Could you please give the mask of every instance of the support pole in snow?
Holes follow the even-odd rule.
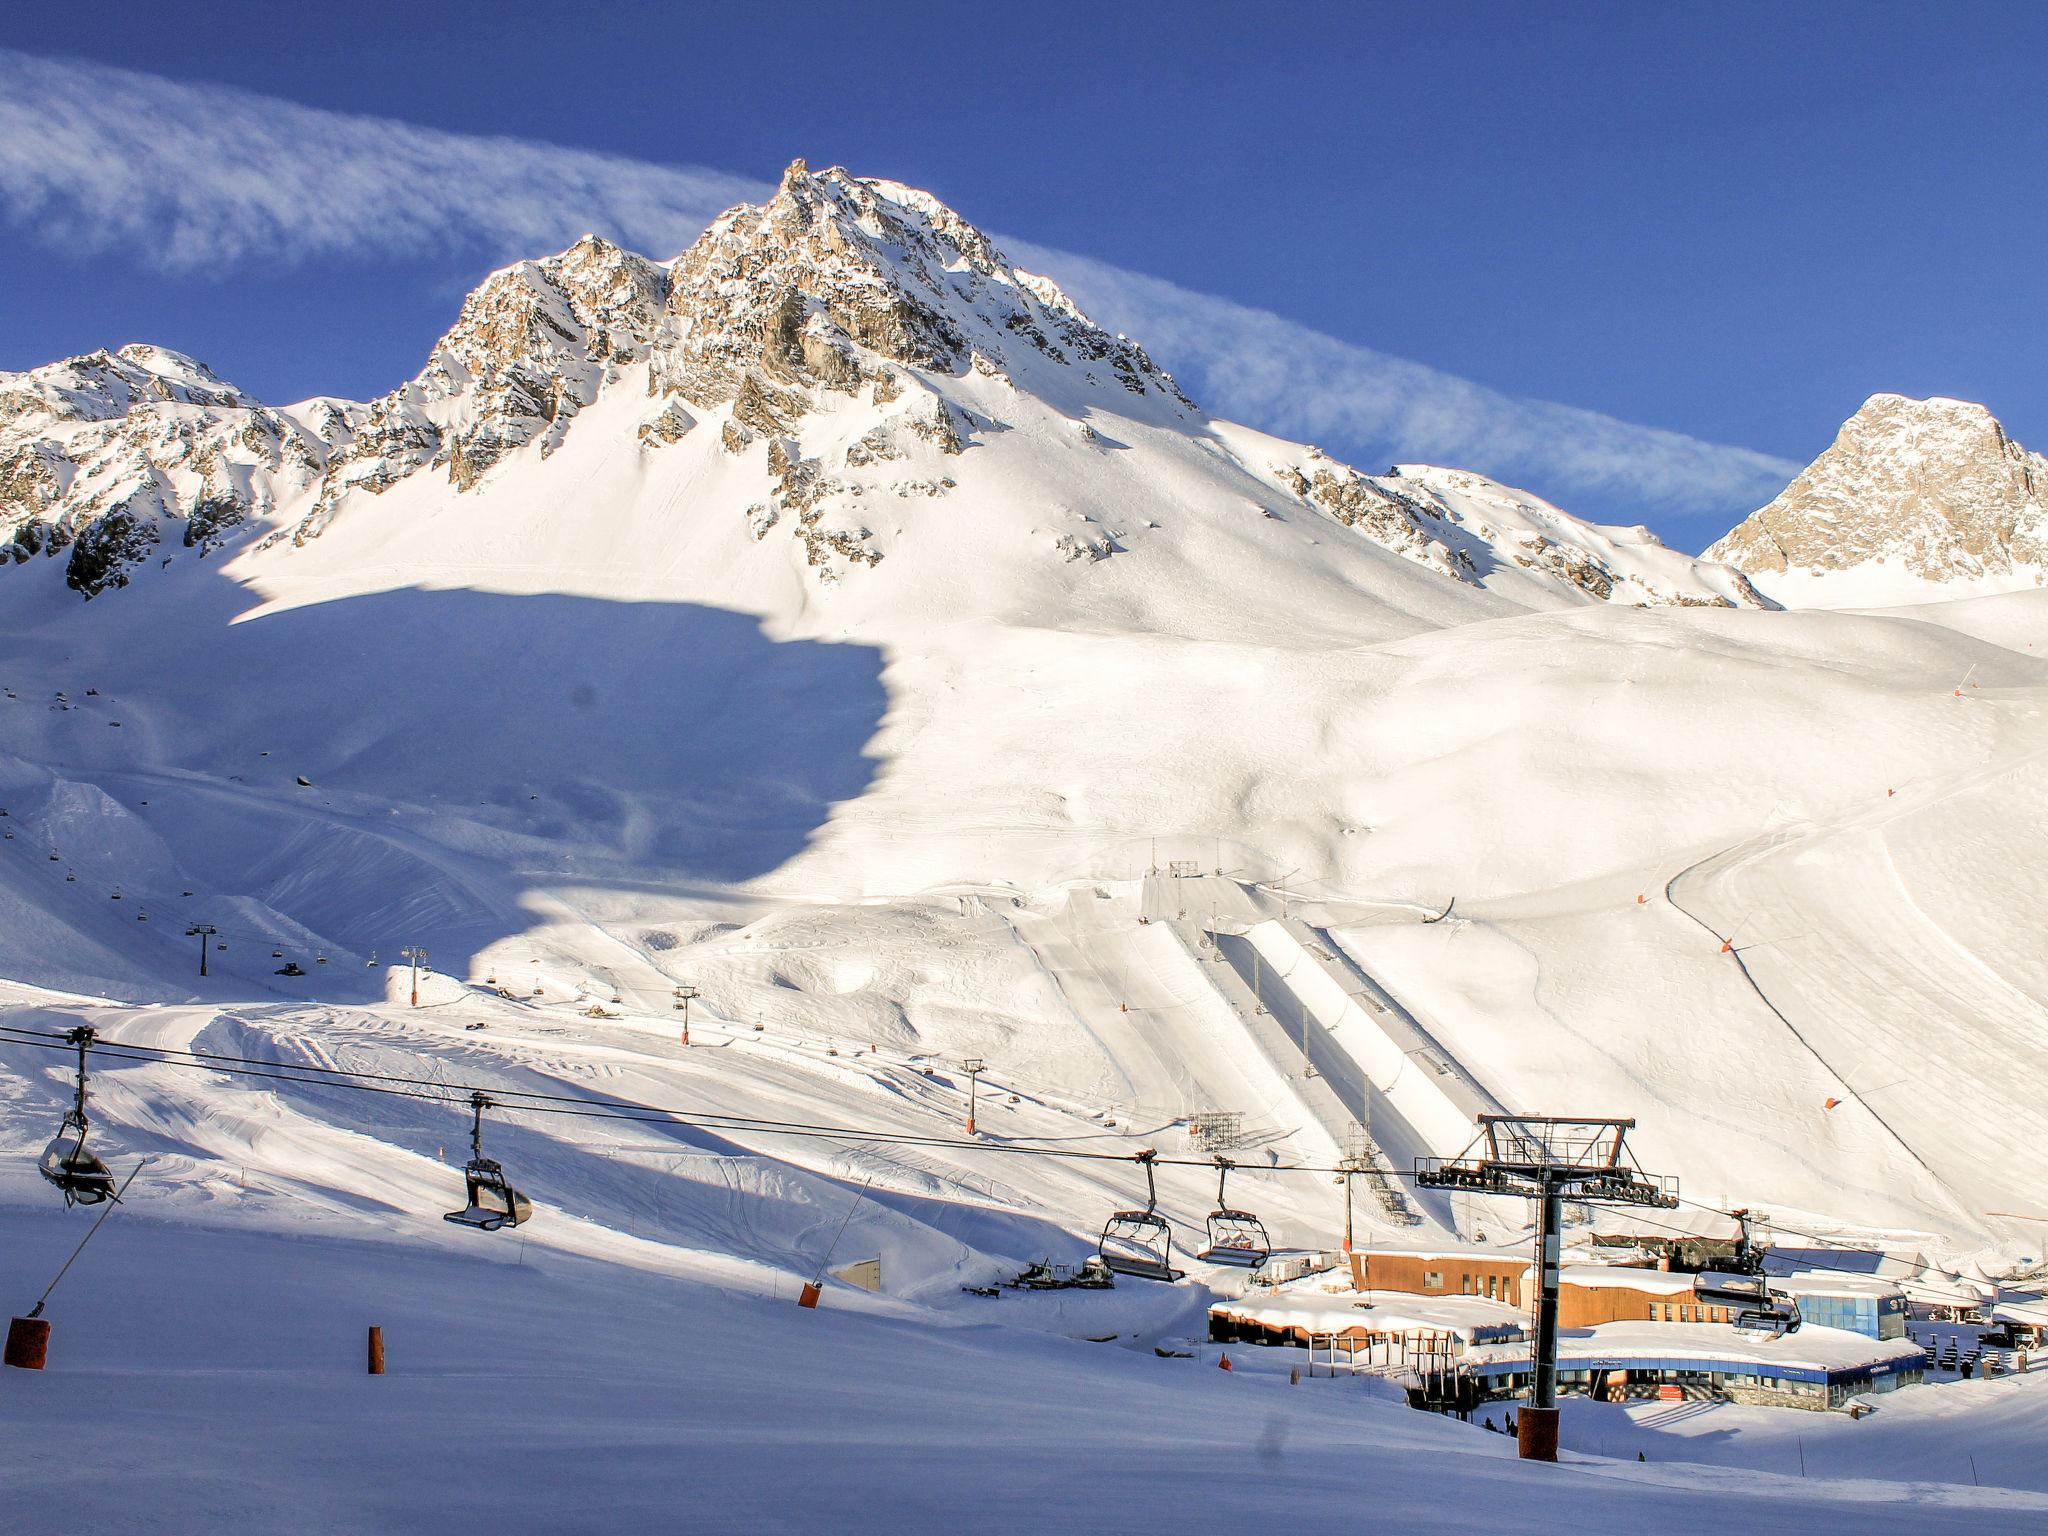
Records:
[[[208,976],[208,942],[218,931],[213,925],[196,923],[188,928],[186,936],[197,936],[199,940],[199,974],[202,978]]]
[[[1344,1230],[1342,1251],[1348,1262],[1354,1250],[1353,1197],[1353,1178],[1371,1169],[1371,1146],[1369,1129],[1362,1123],[1353,1126],[1348,1135],[1344,1152],[1338,1164],[1344,1189]]]
[[[1422,1158],[1416,1163],[1416,1185],[1459,1193],[1526,1197],[1537,1203],[1537,1287],[1530,1398],[1517,1416],[1517,1437],[1521,1459],[1556,1461],[1558,1440],[1557,1373],[1562,1205],[1566,1197],[1579,1202],[1673,1208],[1678,1204],[1675,1182],[1644,1175],[1625,1154],[1625,1134],[1636,1122],[1625,1118],[1589,1119],[1536,1116],[1480,1115],[1478,1138],[1457,1158]]]
[[[984,1060],[980,1058],[968,1058],[962,1062],[962,1071],[970,1078],[970,1102],[964,1132],[969,1136],[977,1135],[976,1112],[978,1100],[978,1078],[987,1069]]]
[[[367,1346],[367,1372],[371,1375],[385,1375],[385,1350],[380,1326],[372,1325],[368,1327]]]
[[[411,972],[411,1006],[415,1008],[419,1007],[418,984],[420,967],[429,956],[425,948],[417,946],[408,946],[400,951],[402,957],[410,962]]]
[[[1521,1459],[1557,1460],[1559,1412],[1556,1400],[1557,1391],[1562,1201],[1562,1180],[1546,1174],[1536,1203],[1538,1216],[1536,1238],[1538,1277],[1531,1398],[1519,1415],[1518,1449]]]
[[[687,1048],[690,1044],[690,1002],[701,995],[700,990],[691,984],[679,984],[674,989],[675,1007],[682,1012],[681,1031],[681,1044]]]

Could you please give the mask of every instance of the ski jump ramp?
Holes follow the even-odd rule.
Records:
[[[1242,971],[1252,963],[1244,950],[1257,954],[1253,986],[1262,994],[1284,990],[1304,1021],[1355,1068],[1373,1094],[1395,1112],[1425,1153],[1454,1156],[1472,1143],[1478,1115],[1505,1113],[1504,1108],[1391,994],[1341,956],[1317,931],[1300,921],[1268,919],[1247,924],[1219,924],[1216,935],[1235,940],[1233,963]]]

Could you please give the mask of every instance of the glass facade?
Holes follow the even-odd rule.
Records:
[[[1843,1295],[1802,1294],[1797,1297],[1804,1323],[1839,1329],[1878,1339],[1897,1339],[1905,1336],[1908,1304],[1904,1294],[1891,1293],[1882,1295],[1853,1294]]]

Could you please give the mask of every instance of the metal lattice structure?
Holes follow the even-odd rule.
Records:
[[[1519,1451],[1523,1458],[1555,1461],[1558,1435],[1557,1380],[1561,1239],[1565,1200],[1583,1204],[1616,1204],[1671,1209],[1678,1205],[1676,1180],[1649,1176],[1636,1166],[1625,1145],[1634,1119],[1481,1115],[1476,1140],[1458,1157],[1417,1159],[1417,1186],[1473,1194],[1529,1198],[1537,1203],[1538,1288],[1531,1397],[1518,1416]]]
[[[1480,1115],[1480,1136],[1458,1157],[1417,1159],[1417,1185],[1482,1194],[1540,1199],[1551,1189],[1577,1202],[1637,1205],[1669,1209],[1678,1205],[1676,1180],[1643,1174],[1626,1151],[1626,1132],[1636,1124],[1632,1118],[1581,1119],[1564,1117]]]
[[[1190,1144],[1196,1150],[1207,1152],[1229,1151],[1246,1145],[1247,1135],[1243,1123],[1244,1115],[1242,1110],[1203,1109],[1190,1117],[1188,1132]]]

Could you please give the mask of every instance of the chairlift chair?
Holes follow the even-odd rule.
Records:
[[[483,1110],[494,1103],[480,1091],[471,1096],[474,1117],[472,1135],[472,1157],[465,1167],[466,1205],[463,1210],[444,1214],[445,1221],[486,1231],[494,1231],[524,1223],[533,1214],[530,1200],[507,1182],[500,1164],[483,1156],[481,1124]]]
[[[90,1026],[79,1026],[68,1033],[67,1039],[77,1047],[79,1059],[74,1107],[65,1115],[57,1135],[51,1141],[39,1161],[39,1173],[63,1192],[67,1206],[97,1204],[116,1198],[114,1177],[107,1164],[85,1148],[90,1123],[86,1111],[87,1089],[86,1054],[96,1035]]]
[[[1257,1268],[1265,1262],[1271,1251],[1270,1239],[1260,1219],[1252,1212],[1229,1208],[1225,1193],[1228,1173],[1236,1164],[1218,1155],[1215,1160],[1219,1173],[1217,1207],[1208,1218],[1208,1247],[1196,1256],[1204,1262],[1217,1263],[1247,1268]]]
[[[1759,1337],[1778,1337],[1797,1330],[1802,1321],[1797,1301],[1784,1293],[1772,1290],[1765,1276],[1736,1270],[1703,1271],[1694,1277],[1694,1295],[1701,1304],[1726,1308],[1733,1314],[1733,1325],[1738,1333]]]
[[[1796,1300],[1776,1292],[1764,1306],[1737,1312],[1732,1325],[1738,1334],[1759,1338],[1777,1338],[1796,1331],[1802,1326],[1803,1320]]]
[[[1144,1169],[1147,1177],[1147,1202],[1145,1208],[1114,1211],[1104,1226],[1098,1243],[1098,1258],[1114,1274],[1172,1283],[1184,1275],[1170,1265],[1172,1234],[1170,1225],[1156,1210],[1155,1150],[1147,1149],[1134,1157]]]
[[[1764,1270],[1765,1246],[1754,1239],[1751,1222],[1768,1219],[1743,1208],[1732,1213],[1737,1220],[1739,1234],[1735,1252],[1713,1269],[1700,1272],[1693,1278],[1696,1299],[1707,1305],[1724,1307],[1733,1314],[1733,1328],[1742,1335],[1761,1338],[1775,1338],[1799,1330],[1803,1319],[1797,1301],[1783,1291],[1773,1291]]]

